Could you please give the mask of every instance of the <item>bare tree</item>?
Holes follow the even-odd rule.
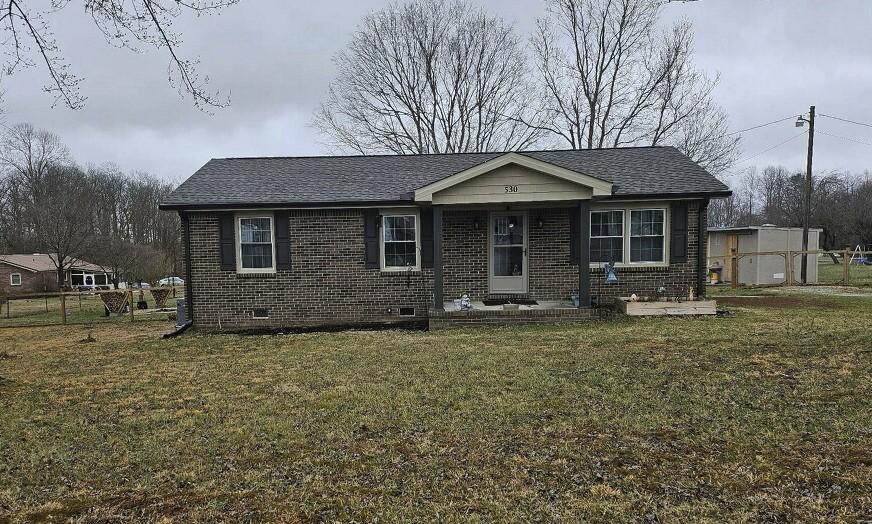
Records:
[[[30,197],[28,215],[31,221],[34,235],[38,243],[54,255],[53,260],[57,271],[58,285],[63,288],[65,280],[65,272],[77,261],[87,254],[94,237],[92,223],[92,188],[88,177],[78,167],[53,164],[49,166],[42,178],[29,184]]]
[[[718,78],[711,79],[692,65],[693,34],[689,23],[681,22],[662,34],[657,28],[661,7],[666,2],[655,0],[548,0],[547,15],[538,21],[538,29],[532,40],[536,62],[544,90],[542,102],[546,116],[538,127],[573,148],[617,147],[631,145],[674,145],[713,172],[718,172],[731,164],[736,155],[739,139],[727,135],[726,115],[710,98]]]
[[[737,177],[731,180],[733,193],[730,198],[713,200],[709,207],[709,222],[711,226],[757,225],[768,223],[784,226],[800,227],[803,220],[802,196],[804,192],[805,176],[801,169],[790,170],[782,166],[767,166],[762,173]],[[813,178],[812,205],[812,225],[823,229],[821,240],[822,246],[829,249],[872,243],[872,208],[869,204],[872,199],[872,179],[868,172],[862,175],[847,173],[816,173]]]
[[[339,72],[315,117],[314,124],[332,145],[362,153],[420,153],[507,150],[523,148],[534,142],[541,131],[525,124],[535,116],[530,109],[530,92],[523,46],[511,26],[498,17],[490,16],[464,2],[441,0],[415,0],[402,5],[392,5],[365,18],[347,48],[334,57]]]
[[[8,129],[0,138],[0,188],[0,230],[0,243],[17,250],[29,250],[35,246],[32,231],[32,221],[28,215],[30,208],[30,188],[42,184],[51,166],[70,163],[69,151],[56,134],[43,130],[39,130],[28,124],[18,124]]]
[[[197,72],[198,61],[184,58],[180,55],[181,35],[172,28],[173,22],[184,14],[204,15],[217,13],[221,9],[240,0],[83,0],[82,6],[110,45],[139,51],[141,47],[153,47],[165,50],[169,57],[168,71],[170,81],[181,93],[190,95],[195,106],[202,108],[208,106],[219,107],[227,104],[228,100],[206,90],[207,77],[201,78]],[[55,103],[60,102],[73,109],[81,108],[86,99],[79,91],[81,79],[71,72],[52,33],[50,19],[57,16],[73,2],[69,0],[53,0],[42,10],[33,7],[33,2],[28,0],[0,0],[0,30],[5,36],[0,45],[8,58],[2,69],[9,76],[23,68],[34,67],[39,63],[45,68],[49,79],[43,90],[55,97]]]
[[[112,283],[117,288],[121,280],[133,281],[137,270],[139,252],[135,244],[120,238],[103,236],[97,238],[91,247],[88,261],[99,265],[103,270],[112,275]]]
[[[35,128],[32,124],[22,123],[9,128],[0,138],[0,168],[13,176],[19,176],[28,181],[37,181],[46,174],[52,165],[63,164],[70,162],[69,151],[57,135],[48,131]]]

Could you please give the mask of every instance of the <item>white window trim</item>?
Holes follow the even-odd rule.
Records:
[[[671,235],[670,224],[671,216],[668,204],[657,202],[659,203],[652,205],[651,203],[627,204],[619,207],[597,208],[591,209],[591,213],[605,211],[624,211],[623,252],[623,261],[616,261],[615,266],[619,268],[624,267],[659,267],[668,268],[669,264]],[[632,211],[644,211],[646,210],[656,210],[663,211],[664,215],[664,241],[663,258],[661,261],[649,262],[630,262],[630,236]],[[599,268],[603,266],[604,262],[590,262],[589,268]]]
[[[20,273],[10,273],[10,285],[13,286],[19,286],[23,285],[22,274]],[[18,281],[17,285],[14,281],[15,276],[18,276]]]
[[[420,213],[418,209],[410,208],[402,208],[398,209],[383,209],[379,211],[380,216],[379,221],[379,259],[381,271],[386,272],[420,271],[421,267],[421,228]],[[399,216],[415,216],[415,240],[416,266],[387,266],[385,262],[385,242],[384,238],[385,224],[385,218]]]
[[[624,263],[624,258],[626,258],[626,226],[627,210],[622,208],[613,208],[609,209],[593,209],[590,211],[591,215],[590,224],[590,231],[589,240],[596,238],[619,238],[615,236],[600,236],[594,237],[592,234],[592,213],[597,213],[622,212],[622,230],[621,234],[622,242],[622,260],[618,261],[615,261],[616,265],[620,265]],[[597,267],[605,263],[600,261],[597,262],[591,261],[590,264]]]
[[[273,211],[267,212],[239,212],[234,215],[235,230],[236,272],[239,274],[267,274],[276,273],[276,250],[275,227],[275,219]],[[272,254],[272,266],[269,268],[242,268],[242,261],[241,218],[268,218],[270,221]]]
[[[629,215],[630,219],[625,229],[626,233],[626,259],[628,264],[634,266],[668,266],[668,259],[669,227],[668,228],[669,213],[667,208],[657,207],[639,207],[641,208],[630,209]],[[646,211],[661,211],[663,214],[663,247],[662,251],[663,257],[660,261],[641,261],[633,262],[630,260],[631,254],[630,249],[631,237],[632,212],[643,212]],[[661,235],[641,235],[636,238],[652,237],[651,238],[659,237]]]

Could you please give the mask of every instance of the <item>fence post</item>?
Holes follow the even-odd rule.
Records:
[[[731,288],[738,288],[739,282],[739,273],[738,275],[739,268],[737,252],[736,248],[731,248],[731,256],[730,260],[731,270]]]
[[[133,296],[133,292],[132,288],[128,288],[128,299],[129,305],[130,319],[132,323],[134,320],[134,315]]]
[[[67,323],[67,320],[65,304],[65,296],[62,290],[60,293],[60,306],[62,319],[62,323],[65,324]]]
[[[849,285],[849,274],[850,270],[849,265],[849,257],[850,251],[846,248],[843,253],[843,263],[844,281],[844,285],[847,286]]]

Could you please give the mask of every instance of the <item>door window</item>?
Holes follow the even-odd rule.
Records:
[[[524,215],[501,215],[494,217],[493,228],[493,276],[512,276],[519,277],[524,275]]]

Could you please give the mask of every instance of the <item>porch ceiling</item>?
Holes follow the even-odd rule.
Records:
[[[415,191],[415,201],[437,204],[475,204],[554,201],[563,200],[585,200],[597,196],[612,195],[612,183],[517,153],[508,153],[499,157],[426,186]]]

